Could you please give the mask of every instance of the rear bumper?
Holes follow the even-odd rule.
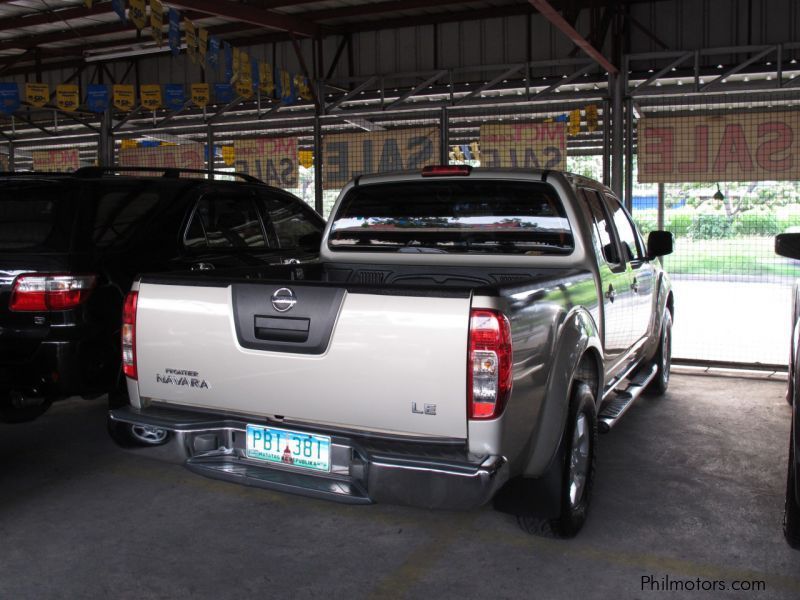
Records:
[[[110,418],[119,422],[165,429],[172,433],[167,444],[145,450],[164,459],[181,463],[194,472],[210,477],[252,486],[353,504],[384,502],[430,508],[467,509],[479,507],[489,501],[508,479],[508,464],[502,456],[470,456],[463,445],[458,445],[378,439],[283,423],[268,423],[263,419],[243,420],[193,412],[151,407],[143,410],[126,407],[111,411]],[[331,473],[319,474],[246,458],[244,446],[247,423],[277,426],[327,435],[332,437]]]
[[[47,341],[39,344],[33,353],[18,360],[0,361],[0,390],[14,390],[36,396],[67,396],[81,391],[80,378],[82,366],[78,349],[78,343],[74,341]]]

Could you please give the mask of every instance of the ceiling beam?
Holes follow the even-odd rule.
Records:
[[[74,19],[100,15],[112,12],[111,3],[106,3],[99,5],[94,5],[92,9],[88,9],[82,5],[76,8],[69,8],[61,10],[36,12],[31,14],[0,18],[0,31],[21,29],[20,28],[67,21]]]
[[[74,41],[74,45],[55,48],[41,48],[42,57],[54,56],[83,55],[84,51],[132,45],[150,40],[149,36],[141,39],[134,37],[137,31],[118,23],[111,23],[102,25],[79,29],[80,36],[76,36],[75,31],[61,31],[7,40],[0,42],[0,50],[15,48],[29,50],[43,44]],[[230,34],[253,30],[253,27],[239,23],[227,23],[208,27],[209,34],[222,36]],[[86,39],[96,36],[114,33],[130,33],[132,37],[120,38],[92,43]],[[5,59],[0,59],[1,65]]]
[[[550,4],[547,0],[528,0],[531,5],[535,8],[554,26],[565,34],[576,46],[580,47],[583,51],[600,65],[610,74],[617,74],[619,69],[607,59],[570,25]]]
[[[310,21],[318,21],[334,19],[355,17],[422,8],[436,8],[453,4],[463,4],[463,0],[438,0],[434,3],[429,0],[394,0],[375,3],[312,11],[299,13],[303,19]]]
[[[225,0],[170,0],[170,6],[196,11],[223,18],[231,19],[261,27],[279,30],[310,37],[314,36],[318,31],[317,25],[291,15],[276,13],[249,5],[245,5]]]

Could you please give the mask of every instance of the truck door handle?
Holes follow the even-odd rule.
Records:
[[[615,299],[616,294],[614,290],[613,285],[610,284],[607,291],[605,295],[608,300],[613,303]]]
[[[215,268],[213,264],[204,262],[199,262],[192,265],[191,270],[194,271],[207,271],[212,270]]]
[[[635,276],[633,279],[632,286],[631,286],[634,293],[638,293],[639,288],[639,284],[637,279]]]

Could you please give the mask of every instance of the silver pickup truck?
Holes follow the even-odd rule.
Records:
[[[669,381],[673,297],[669,281],[656,258],[672,251],[672,235],[653,231],[645,244],[630,217],[611,191],[590,179],[559,172],[475,169],[465,166],[428,167],[419,173],[359,177],[342,189],[324,233],[319,263],[265,267],[217,276],[214,272],[142,276],[126,299],[121,348],[131,406],[111,411],[110,426],[124,424],[139,442],[203,475],[250,485],[352,503],[383,501],[429,507],[472,508],[494,499],[496,508],[516,514],[524,530],[565,537],[575,535],[586,519],[593,484],[597,431],[609,430],[645,388],[663,394]]]

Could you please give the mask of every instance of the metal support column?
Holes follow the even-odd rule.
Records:
[[[98,155],[97,159],[100,167],[114,167],[114,146],[113,127],[111,110],[107,109],[101,116],[100,133],[98,143]]]
[[[9,141],[8,146],[8,168],[9,172],[15,172],[15,145],[13,141]]]
[[[214,179],[215,156],[214,135],[213,127],[209,124],[207,127],[207,162],[208,178],[212,180]]]
[[[441,131],[440,136],[441,143],[440,144],[440,157],[439,164],[444,165],[449,164],[449,125],[447,108],[442,106],[440,120],[440,127]]]
[[[610,146],[611,134],[610,102],[604,98],[602,105],[603,130],[602,177],[603,185],[610,186],[610,158],[611,150]]]
[[[623,74],[615,75],[609,74],[609,87],[611,91],[612,119],[611,162],[611,186],[612,190],[618,197],[622,198],[623,184],[624,125],[623,108]]]
[[[323,215],[323,160],[321,120],[318,113],[314,120],[314,151],[313,158],[314,178],[315,200],[315,210],[321,215]]]
[[[625,170],[624,174],[625,178],[624,199],[625,205],[629,212],[632,212],[633,186],[633,125],[634,121],[633,110],[633,102],[630,97],[625,100],[625,162],[624,166]]]
[[[664,183],[658,183],[657,210],[657,230],[664,230],[665,218],[665,187]]]

